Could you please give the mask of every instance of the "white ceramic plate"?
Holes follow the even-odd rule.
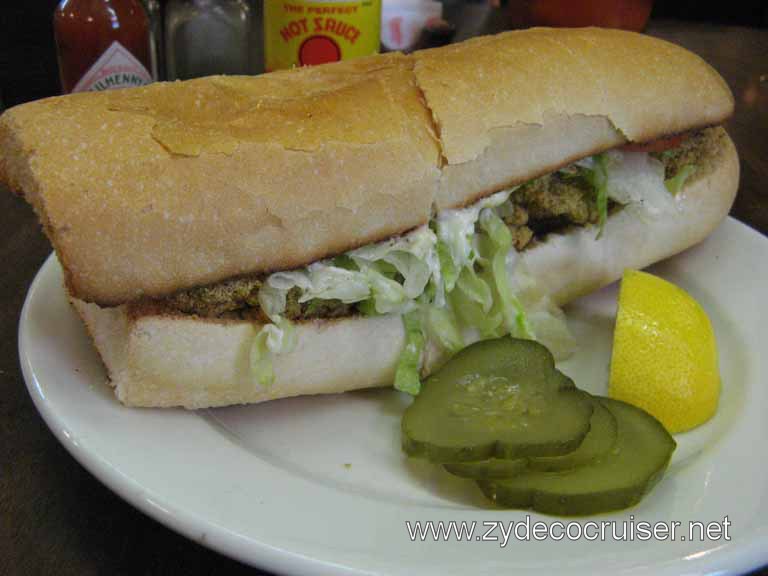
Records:
[[[115,400],[97,356],[63,293],[61,268],[54,257],[49,258],[32,285],[21,318],[19,338],[21,362],[29,390],[42,416],[65,447],[92,473],[131,504],[189,538],[248,563],[284,574],[525,574],[561,571],[589,575],[600,572],[643,574],[724,573],[745,571],[768,563],[768,464],[764,442],[768,439],[768,373],[766,369],[768,270],[764,265],[768,239],[730,218],[705,243],[652,269],[690,291],[710,313],[719,342],[724,386],[718,415],[703,428],[678,437],[679,446],[670,469],[659,485],[634,509],[581,521],[680,521],[722,522],[728,516],[730,540],[703,541],[509,541],[505,547],[490,541],[411,542],[405,521],[478,521],[476,536],[485,531],[482,522],[525,520],[525,512],[490,509],[471,487],[426,464],[408,462],[399,449],[399,420],[406,400],[394,391],[383,390],[276,401],[260,405],[204,411],[126,409]],[[583,389],[605,393],[616,296],[615,285],[570,306],[571,324],[582,345],[573,360],[561,366]],[[531,522],[556,518],[531,514]]]

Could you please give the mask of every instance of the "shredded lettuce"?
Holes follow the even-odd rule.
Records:
[[[363,270],[371,289],[373,307],[378,314],[385,314],[395,312],[402,311],[408,299],[405,288],[400,283],[380,272],[373,266],[369,266]]]
[[[493,305],[493,294],[490,285],[475,272],[474,268],[466,267],[462,270],[455,289],[460,292],[471,302],[475,303],[483,313],[488,313]]]
[[[462,209],[464,210],[447,210],[437,216],[437,232],[439,240],[443,244],[454,267],[458,271],[474,262],[474,256],[472,238],[474,234],[475,223],[480,210]]]
[[[462,328],[476,330],[481,338],[490,338],[497,337],[502,335],[501,329],[503,325],[503,318],[500,312],[495,310],[484,311],[481,304],[469,298],[464,291],[456,289],[449,294],[448,298],[452,307],[455,311],[462,324]]]
[[[365,316],[375,316],[379,315],[376,309],[374,301],[369,299],[365,301],[361,302],[357,305],[358,311]]]
[[[458,352],[465,346],[460,327],[455,315],[449,304],[443,307],[431,306],[427,308],[427,312],[426,325],[428,334],[431,340],[438,342],[443,349],[452,354]]]
[[[596,205],[598,212],[598,232],[596,239],[601,239],[607,219],[608,203],[608,182],[607,159],[605,154],[599,154],[592,157],[591,167],[586,168],[586,175],[588,180],[595,191]]]
[[[479,220],[482,228],[488,235],[496,250],[504,249],[509,250],[512,244],[512,238],[510,230],[500,217],[492,210],[487,209],[482,211]]]
[[[334,266],[350,270],[357,270],[358,268],[353,259],[347,254],[343,254],[331,259]]]
[[[264,387],[268,387],[273,384],[275,377],[272,364],[272,356],[266,345],[267,334],[262,329],[256,335],[251,343],[250,354],[250,359],[251,371],[258,385]]]
[[[439,240],[437,246],[437,253],[445,292],[449,292],[453,290],[459,277],[459,270],[455,265],[449,248],[443,241]]]
[[[314,299],[337,299],[345,303],[352,303],[367,299],[371,292],[371,286],[363,273],[320,262],[309,265],[308,270],[309,286],[303,289],[298,301],[302,303]]]
[[[403,316],[406,338],[405,346],[400,356],[395,375],[394,387],[399,390],[415,396],[420,392],[421,385],[419,372],[422,353],[424,348],[425,340],[422,329],[421,311],[415,310]]]
[[[250,361],[252,372],[258,385],[264,387],[271,386],[275,378],[272,362],[273,355],[290,352],[295,348],[297,338],[295,328],[291,322],[286,319],[277,317],[273,324],[268,324],[262,327],[251,342]]]
[[[284,311],[286,307],[287,295],[288,289],[279,288],[267,282],[260,289],[258,293],[258,301],[261,308],[268,317],[273,321],[278,318]]]
[[[440,262],[437,252],[437,237],[429,227],[423,226],[407,235],[357,249],[335,258],[314,263],[301,270],[275,273],[269,276],[259,293],[259,302],[270,319],[284,313],[288,291],[297,288],[300,292],[298,302],[302,303],[317,299],[336,299],[348,304],[359,303],[368,310],[381,314],[407,311],[413,307],[415,300],[423,294],[430,283],[433,287],[436,302],[443,304],[444,296]]]
[[[511,249],[512,243],[511,233],[501,219],[495,216],[492,233],[486,235],[476,228],[482,213],[494,214],[506,204],[514,189],[510,189],[495,194],[467,208],[443,211],[437,218],[436,225],[438,244],[437,250],[448,301],[460,327],[475,330],[483,339],[505,334],[504,326],[513,322],[506,322],[506,317],[516,316],[513,324],[517,325],[517,309],[510,313],[509,306],[515,307],[514,295],[505,288],[505,271],[501,271],[498,263],[495,268],[503,273],[497,277],[492,272],[494,255],[501,254],[498,259],[505,269],[504,259]],[[494,298],[496,293],[505,297]]]
[[[572,355],[576,347],[576,341],[568,326],[563,310],[558,307],[547,297],[543,297],[529,307],[527,316],[532,332],[537,340],[551,351],[555,359],[559,361],[566,359]]]
[[[696,171],[696,166],[692,165],[686,165],[679,170],[673,177],[665,180],[665,185],[667,189],[673,196],[677,196],[680,191],[689,177],[693,175]]]
[[[439,266],[439,261],[435,252],[436,248],[437,238],[432,230],[427,226],[422,226],[410,234],[387,241],[360,248],[349,253],[349,257],[365,272],[377,263],[385,263],[391,265],[402,276],[404,293],[407,298],[412,300],[418,298],[422,294],[431,278],[440,273]]]
[[[474,264],[478,254],[475,245],[475,225],[482,210],[488,208],[494,208],[506,203],[515,188],[511,188],[494,194],[466,208],[443,210],[437,217],[437,236],[444,246],[456,271],[459,271]],[[446,285],[446,289],[449,293],[453,288]]]
[[[651,216],[676,210],[676,203],[664,181],[664,166],[661,161],[646,153],[613,150],[603,155],[607,160],[606,166],[607,174],[607,193],[610,198],[623,205],[629,205]]]
[[[536,282],[529,272],[524,257],[518,261],[510,272],[510,284],[512,292],[516,294],[522,306],[526,310],[528,323],[532,336],[547,347],[558,361],[563,360],[571,356],[576,347],[576,342],[569,328],[563,311],[553,303],[540,284]]]
[[[578,176],[579,170],[594,189],[599,219],[598,239],[602,236],[607,218],[608,198],[637,211],[644,216],[652,216],[677,209],[675,197],[686,181],[695,170],[695,166],[686,166],[674,177],[665,182],[664,177],[665,168],[660,160],[644,152],[611,150],[607,152],[583,159],[562,170],[566,174]]]
[[[498,215],[491,210],[486,209],[481,213],[480,224],[491,240],[495,249],[491,257],[491,270],[507,331],[513,336],[530,339],[534,337],[531,331],[523,306],[513,292],[510,286],[507,265],[508,256],[516,253],[511,250],[512,244],[512,237],[508,228]]]

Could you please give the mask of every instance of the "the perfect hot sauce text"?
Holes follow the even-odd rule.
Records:
[[[267,70],[319,64],[374,54],[379,51],[380,0],[333,2],[297,0],[290,2],[265,2],[265,61]]]

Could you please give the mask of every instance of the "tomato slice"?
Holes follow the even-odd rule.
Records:
[[[627,151],[652,153],[653,152],[658,153],[677,147],[681,144],[688,138],[688,134],[680,134],[662,138],[648,142],[638,143],[630,143],[623,146],[621,150]]]

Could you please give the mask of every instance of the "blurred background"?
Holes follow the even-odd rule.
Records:
[[[144,3],[154,55],[147,68],[154,78],[164,79],[185,78],[214,73],[259,73],[265,69],[264,0],[135,0]],[[622,0],[541,0],[473,1],[451,0],[421,3],[422,20],[409,28],[406,24],[418,0],[384,0],[381,28],[382,48],[407,49],[471,37],[478,30],[497,30],[525,27],[534,23],[555,24],[582,24],[578,19],[592,6],[592,11],[604,16],[608,7]],[[30,100],[62,93],[62,83],[57,62],[57,47],[54,37],[53,15],[60,0],[28,0],[23,2],[5,1],[0,10],[0,109]],[[719,26],[741,26],[765,28],[768,24],[768,2],[756,1],[705,2],[690,0],[624,0],[624,4],[638,5],[639,12],[623,27],[644,26],[646,6],[652,21],[677,20],[715,24]],[[332,59],[333,46],[316,46],[315,57]],[[426,29],[418,27],[429,21]],[[277,0],[265,0],[283,5]]]

